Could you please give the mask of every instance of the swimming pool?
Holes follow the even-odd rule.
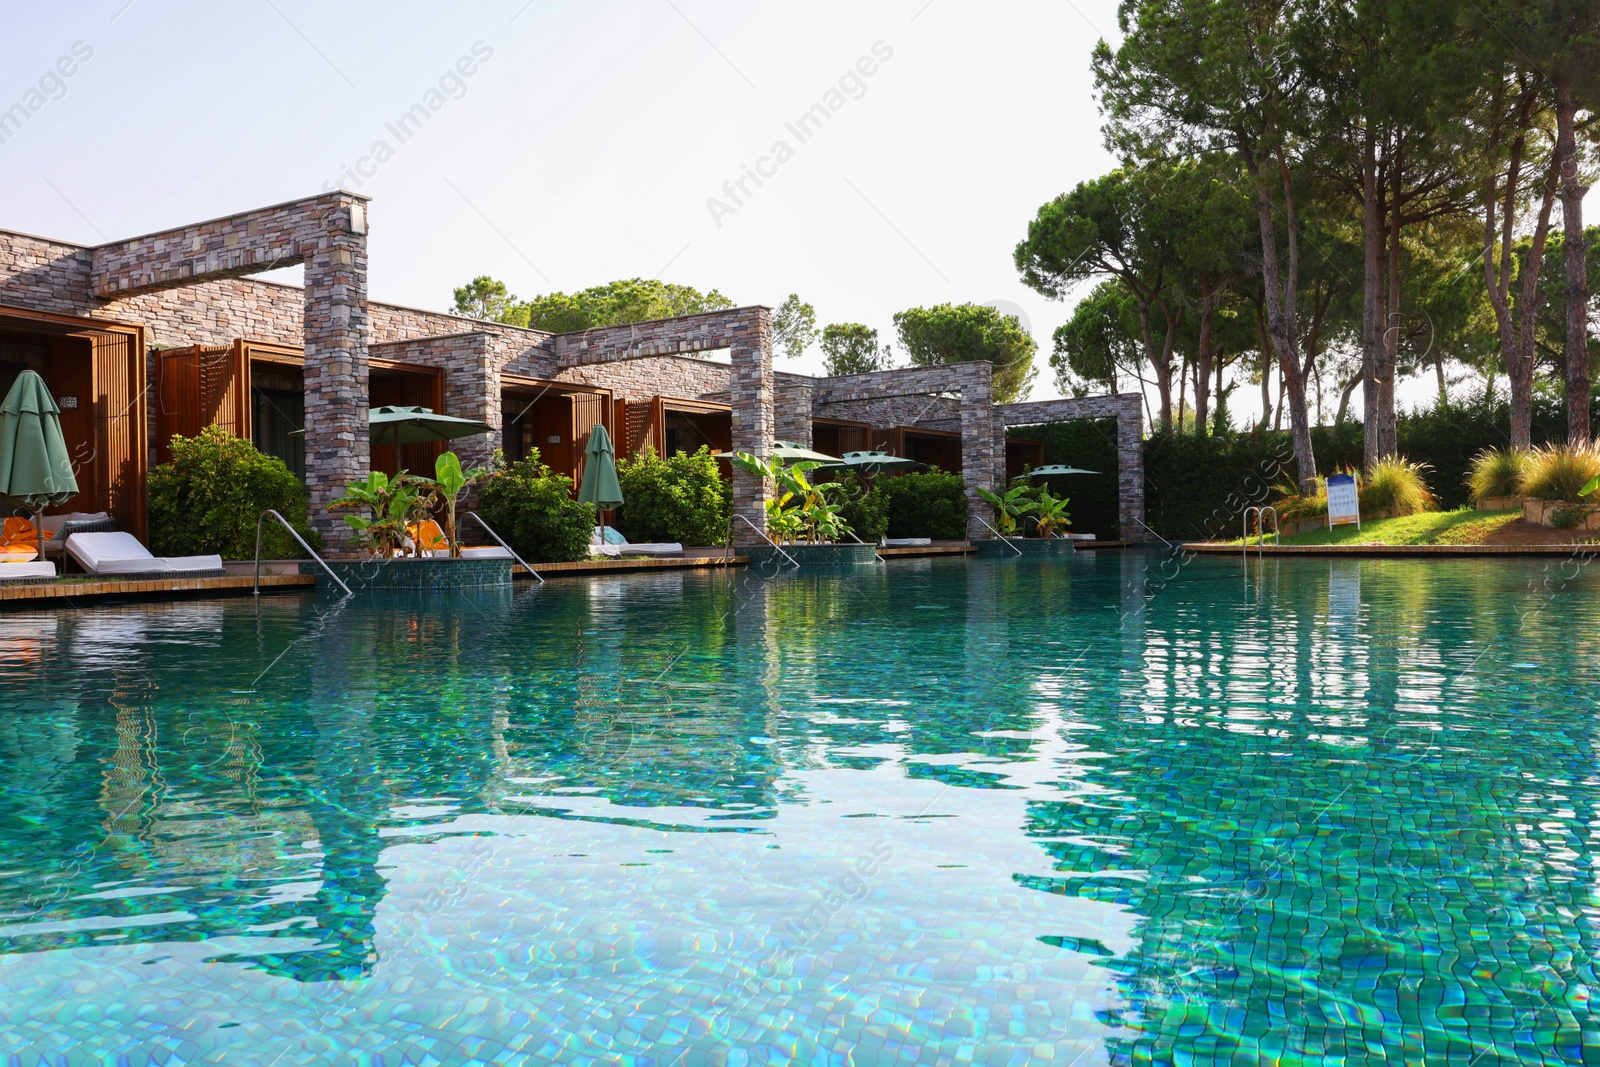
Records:
[[[913,562],[775,580],[697,572],[576,581],[448,600],[267,598],[0,616],[0,1047],[14,1063],[906,1063],[1594,1062],[1595,904],[1597,581],[1592,566],[1494,561],[1201,560],[1165,569],[1152,553],[1083,554],[1068,563]]]

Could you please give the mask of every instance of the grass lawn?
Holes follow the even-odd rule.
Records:
[[[1283,539],[1283,543],[1310,545],[1344,544],[1426,545],[1435,544],[1487,544],[1495,532],[1522,518],[1522,510],[1484,511],[1462,509],[1448,512],[1429,512],[1408,516],[1364,521],[1359,530],[1353,525],[1318,530]]]

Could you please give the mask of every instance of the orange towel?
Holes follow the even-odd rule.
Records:
[[[430,519],[414,525],[407,532],[422,551],[437,551],[449,549],[449,545],[438,523]]]
[[[0,546],[13,546],[37,548],[39,533],[28,519],[19,517],[7,517],[0,526]]]

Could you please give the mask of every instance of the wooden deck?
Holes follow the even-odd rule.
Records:
[[[193,578],[112,578],[0,583],[0,609],[68,606],[79,602],[127,598],[189,599],[203,597],[249,595],[254,587],[254,577],[229,575],[221,577]],[[312,576],[273,574],[262,574],[261,591],[274,593],[310,590],[316,586]]]

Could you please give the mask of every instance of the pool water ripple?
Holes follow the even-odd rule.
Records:
[[[1172,578],[1153,554],[1082,554],[1067,563],[925,561],[777,579],[693,572],[573,582],[441,600],[270,598],[0,616],[0,1050],[17,1064],[616,1063],[1544,1063],[1600,1062],[1594,1013],[1597,651],[1596,577],[1509,561],[1193,561]]]

